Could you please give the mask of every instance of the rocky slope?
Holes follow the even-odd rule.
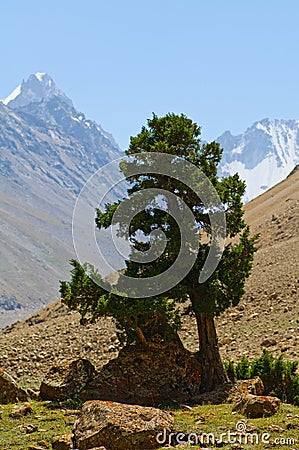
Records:
[[[246,292],[238,307],[227,311],[217,321],[217,325],[221,354],[224,359],[238,360],[244,354],[251,358],[259,356],[263,347],[278,355],[282,353],[287,358],[293,360],[299,359],[299,318],[298,240],[299,218],[298,214],[299,200],[299,170],[295,170],[288,178],[245,206],[246,217],[254,233],[260,233],[260,237],[252,274],[247,283]],[[97,368],[116,355],[120,346],[115,333],[115,328],[111,320],[99,320],[96,324],[85,327],[79,326],[79,317],[77,313],[69,311],[57,301],[25,320],[10,326],[0,332],[0,367],[19,377],[23,384],[37,387],[41,378],[48,370],[51,364],[80,356],[90,359]],[[195,323],[191,319],[185,318],[181,333],[186,348],[196,351],[197,343]]]

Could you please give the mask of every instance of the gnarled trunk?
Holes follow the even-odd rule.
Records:
[[[221,359],[219,351],[218,342],[215,325],[213,317],[202,311],[203,308],[198,307],[202,304],[200,289],[196,289],[190,293],[190,299],[192,304],[192,308],[195,314],[197,325],[199,344],[199,352],[198,356],[202,369],[201,392],[208,392],[212,390],[216,387],[228,381]]]
[[[220,356],[214,319],[203,312],[201,312],[196,314],[199,342],[199,359],[202,366],[201,392],[208,392],[227,381],[227,377]]]

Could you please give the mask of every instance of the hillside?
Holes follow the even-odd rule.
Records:
[[[239,360],[242,354],[253,358],[261,353],[261,348],[266,348],[278,355],[282,353],[289,359],[299,359],[299,318],[298,240],[299,218],[298,214],[299,198],[299,170],[295,170],[288,178],[245,206],[245,213],[254,233],[259,232],[260,236],[252,275],[247,283],[246,294],[237,308],[231,309],[217,319],[217,326],[220,346],[223,359]],[[60,302],[56,302],[36,313],[24,321],[13,324],[0,332],[0,367],[19,377],[23,384],[37,386],[42,376],[53,362],[61,361],[83,356],[91,360],[96,366],[100,366],[116,355],[119,347],[113,324],[110,320],[104,319],[91,326],[83,327],[79,325],[79,317],[77,313],[68,311]],[[186,346],[193,351],[197,349],[195,323],[189,318],[184,321],[181,334]]]

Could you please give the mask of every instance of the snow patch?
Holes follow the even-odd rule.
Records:
[[[46,74],[47,73],[41,72],[37,72],[35,75],[38,80],[38,81],[42,82],[43,78]]]
[[[271,135],[271,133],[267,127],[263,125],[259,122],[258,124],[257,122],[256,129],[258,129],[262,131],[266,134]]]
[[[21,91],[21,85],[17,86],[12,93],[3,100],[0,101],[5,105],[8,105],[10,101],[14,100],[16,97],[20,95]]]
[[[71,116],[71,119],[77,122],[81,123],[83,121],[83,117],[84,116],[80,115],[77,117]]]
[[[276,157],[274,154],[269,154],[266,158],[252,169],[246,169],[244,163],[236,160],[226,164],[222,168],[222,172],[231,174],[235,173],[239,173],[241,179],[246,181],[247,188],[244,200],[248,201],[254,198],[281,181],[290,173],[291,165],[278,167]]]
[[[242,143],[240,146],[239,144],[239,146],[232,149],[231,154],[242,154],[242,153],[244,146]]]

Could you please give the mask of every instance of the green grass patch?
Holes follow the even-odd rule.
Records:
[[[239,414],[232,414],[232,404],[223,404],[221,405],[209,405],[195,406],[188,410],[181,408],[175,409],[165,408],[174,414],[174,433],[184,433],[187,437],[198,436],[198,445],[185,444],[180,446],[168,446],[161,443],[161,448],[176,449],[182,448],[191,450],[203,448],[238,449],[270,449],[275,448],[299,449],[299,408],[292,405],[282,404],[280,410],[275,416],[259,419],[245,419]],[[73,425],[76,419],[76,411],[69,409],[59,409],[59,405],[46,402],[30,402],[33,409],[33,413],[21,418],[13,418],[9,416],[15,405],[0,405],[1,414],[0,425],[0,450],[27,450],[32,446],[44,448],[41,444],[47,443],[51,449],[51,442],[53,437],[60,434],[71,433]],[[246,428],[244,432],[258,437],[258,442],[254,441],[247,444],[243,442],[238,447],[238,441],[234,443],[216,443],[222,433],[227,440],[229,433],[238,433],[237,426],[240,422],[245,424]],[[210,436],[210,442],[202,444],[200,440],[201,435]],[[25,431],[30,426],[38,428],[30,434]],[[262,437],[265,433],[269,436],[266,442],[262,442]],[[214,444],[211,439],[212,434],[215,439]],[[64,408],[76,405],[63,405]],[[239,434],[235,437],[239,439]]]
[[[53,437],[60,434],[70,433],[76,418],[70,411],[66,413],[66,410],[56,409],[49,409],[49,402],[42,402],[30,401],[33,411],[32,413],[20,418],[13,418],[9,416],[13,410],[15,405],[0,405],[1,414],[0,423],[0,450],[25,450],[32,446],[41,446],[39,442],[47,443],[51,449],[51,442]],[[32,429],[37,431],[30,432]]]
[[[204,405],[195,407],[190,410],[179,410],[175,412],[175,421],[174,428],[177,433],[182,432],[189,436],[198,436],[197,445],[190,445],[186,444],[178,447],[172,446],[164,447],[170,449],[180,448],[198,450],[201,448],[220,448],[229,450],[238,448],[243,450],[254,449],[268,449],[272,448],[299,449],[299,408],[292,405],[283,404],[277,414],[269,418],[251,419],[245,419],[241,414],[232,414],[232,404],[224,404],[220,405]],[[223,434],[223,443],[217,441]],[[201,443],[200,436],[207,442]],[[233,441],[235,438],[235,442],[229,441],[229,435]],[[239,427],[244,428],[241,433]],[[207,441],[209,435],[210,442]],[[213,444],[213,435],[215,440]]]

